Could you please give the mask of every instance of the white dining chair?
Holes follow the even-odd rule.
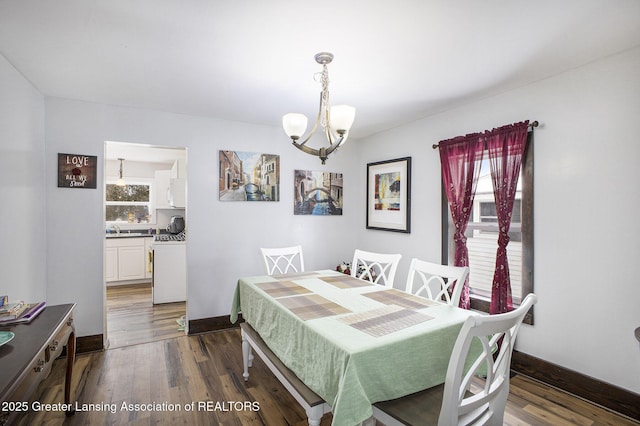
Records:
[[[267,275],[284,274],[292,272],[304,272],[304,262],[303,253],[301,245],[279,248],[260,248],[266,268]]]
[[[508,313],[493,315],[471,315],[464,323],[455,343],[448,366],[445,383],[398,399],[376,403],[372,406],[374,418],[388,426],[399,425],[437,425],[441,426],[462,425],[502,425],[509,389],[511,358],[518,330],[526,313],[537,301],[537,296],[529,293],[518,308]],[[465,374],[465,366],[472,339],[478,339],[482,345],[482,351]],[[472,378],[485,369],[486,379],[481,389],[476,394],[470,391]]]
[[[406,292],[428,298],[432,300],[442,301],[450,305],[457,306],[459,305],[462,289],[465,281],[469,273],[469,267],[458,267],[454,266],[437,264],[413,258],[410,264],[406,287]]]
[[[396,271],[402,254],[386,254],[370,252],[357,249],[356,248],[351,266],[351,276],[385,286],[391,288],[393,284]]]

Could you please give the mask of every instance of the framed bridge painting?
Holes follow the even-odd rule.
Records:
[[[343,174],[339,173],[299,170],[294,170],[294,215],[342,215],[343,207]]]

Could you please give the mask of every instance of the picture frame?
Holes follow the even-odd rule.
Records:
[[[367,163],[366,228],[380,230],[405,233],[410,233],[411,205],[411,157],[404,157],[395,159],[371,163]]]
[[[335,216],[339,216],[343,214],[343,174],[335,172],[303,170],[294,170],[294,215]]]
[[[85,189],[97,189],[97,156],[78,154],[58,153],[58,173],[57,186],[60,188]]]
[[[280,156],[275,154],[226,150],[219,150],[219,201],[276,202],[280,201]]]

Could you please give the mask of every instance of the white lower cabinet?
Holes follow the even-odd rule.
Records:
[[[147,247],[146,240],[151,238],[107,238],[105,246],[105,278],[107,282],[138,280],[147,279]]]
[[[144,245],[140,246],[124,247],[118,248],[118,276],[119,280],[124,280],[145,279],[145,273],[144,250]]]
[[[105,247],[105,278],[107,282],[118,281],[118,262],[117,258],[118,254],[118,249],[115,247]]]

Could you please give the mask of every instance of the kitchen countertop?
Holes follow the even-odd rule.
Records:
[[[115,238],[139,238],[152,237],[156,234],[154,233],[149,234],[148,232],[132,231],[134,232],[122,231],[124,232],[116,233],[108,233],[104,236],[108,239]]]
[[[155,230],[151,233],[148,232],[148,230],[130,230],[122,231],[119,233],[111,232],[113,233],[106,233],[105,236],[106,239],[139,238],[151,238],[157,236],[155,235],[173,235],[164,229],[161,229],[159,234],[156,233]],[[185,241],[177,241],[183,243]],[[176,242],[175,240],[171,242]]]

